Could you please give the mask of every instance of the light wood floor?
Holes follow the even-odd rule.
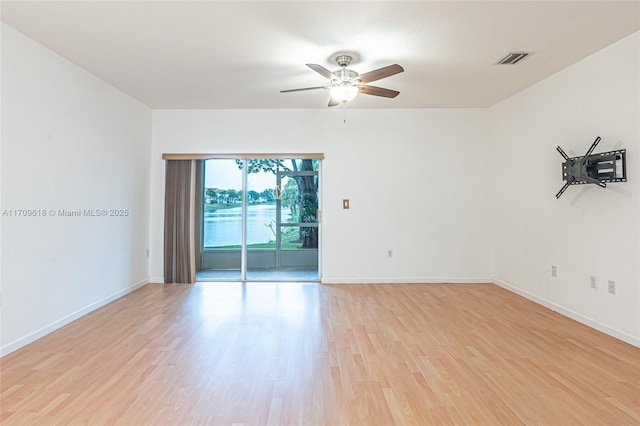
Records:
[[[101,424],[326,425],[459,424],[486,425],[501,424],[640,424],[640,350],[586,327],[495,286],[454,284],[321,286],[316,284],[206,283],[194,285],[148,285],[1,360],[1,424]]]

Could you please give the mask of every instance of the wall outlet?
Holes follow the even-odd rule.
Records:
[[[597,287],[597,281],[595,276],[590,276],[590,287],[594,289],[598,288]]]
[[[608,283],[608,292],[612,294],[615,294],[616,290],[615,281],[609,280]]]
[[[553,265],[551,267],[551,273],[552,277],[557,277],[557,266]]]

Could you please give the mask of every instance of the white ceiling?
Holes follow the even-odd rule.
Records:
[[[402,92],[394,99],[360,95],[348,105],[352,108],[482,107],[491,105],[525,88],[640,29],[640,1],[371,1],[191,1],[1,1],[1,20],[152,108],[326,108],[329,94],[323,90],[282,94],[279,90],[322,85],[327,81],[303,64],[317,63],[331,70],[339,68],[332,62],[337,52],[357,52],[357,60],[349,67],[361,73],[394,63],[402,65],[406,71],[373,84]],[[516,66],[492,65],[508,52],[513,50],[535,52]]]

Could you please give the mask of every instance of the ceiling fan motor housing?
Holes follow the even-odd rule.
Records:
[[[342,84],[349,84],[354,83],[354,81],[358,75],[358,73],[352,70],[346,68],[352,61],[352,57],[348,55],[341,55],[337,56],[335,60],[341,68],[333,73],[337,78],[338,82]]]
[[[352,70],[346,69],[347,68],[343,68],[341,69],[336,71],[332,74],[336,75],[337,79],[341,81],[342,82],[352,82],[358,77],[358,73]]]

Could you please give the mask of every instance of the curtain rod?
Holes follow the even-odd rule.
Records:
[[[219,153],[215,154],[197,153],[165,153],[161,156],[163,160],[194,160],[217,159],[324,159],[324,153],[239,153],[227,153],[223,154]]]

